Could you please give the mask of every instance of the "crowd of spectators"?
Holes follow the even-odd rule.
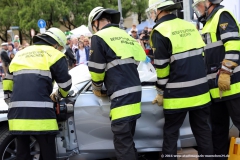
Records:
[[[89,38],[82,35],[79,38],[72,35],[68,35],[70,36],[67,36],[67,46],[68,46],[65,54],[68,62],[69,69],[72,69],[74,66],[82,64],[87,65],[88,63],[90,48],[90,40]]]
[[[1,44],[0,57],[0,76],[1,76],[0,80],[6,75],[8,68],[9,65],[11,61],[17,53],[19,51],[29,46],[29,44],[25,42],[22,46],[21,44],[18,35],[15,35],[13,40],[9,42],[4,42]]]
[[[137,29],[136,25],[132,25],[132,27],[128,33],[135,39],[140,43],[146,54],[151,60],[152,64],[153,62],[153,51],[150,45],[150,40],[149,42],[151,32],[152,30],[152,28],[144,27],[144,29],[139,33],[138,29]]]

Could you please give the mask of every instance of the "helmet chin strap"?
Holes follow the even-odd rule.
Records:
[[[158,19],[158,17],[162,12],[161,10],[157,15],[154,21],[156,23]]]
[[[93,26],[94,27],[95,27],[97,31],[101,30],[99,28],[99,20],[97,20],[97,25],[96,27],[94,23]]]
[[[207,18],[209,16],[208,13],[209,8],[213,5],[212,2],[208,8],[205,4],[205,14]]]

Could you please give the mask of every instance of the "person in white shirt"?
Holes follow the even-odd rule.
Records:
[[[88,61],[88,56],[85,46],[84,48],[84,43],[81,41],[79,41],[78,50],[76,53],[77,61],[77,65],[82,64],[83,64],[87,65]]]

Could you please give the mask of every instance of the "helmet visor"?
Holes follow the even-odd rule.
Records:
[[[157,13],[156,9],[152,9],[150,8],[145,11],[147,15],[148,19],[150,19],[154,21],[156,19]]]
[[[205,7],[204,0],[198,0],[200,1],[196,1],[192,6],[194,11],[198,18],[199,17],[200,17],[204,15],[205,13]],[[201,10],[202,8],[202,12]]]

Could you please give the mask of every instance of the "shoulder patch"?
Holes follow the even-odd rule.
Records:
[[[224,30],[227,28],[228,24],[229,23],[223,23],[219,25],[221,26],[220,27]]]

